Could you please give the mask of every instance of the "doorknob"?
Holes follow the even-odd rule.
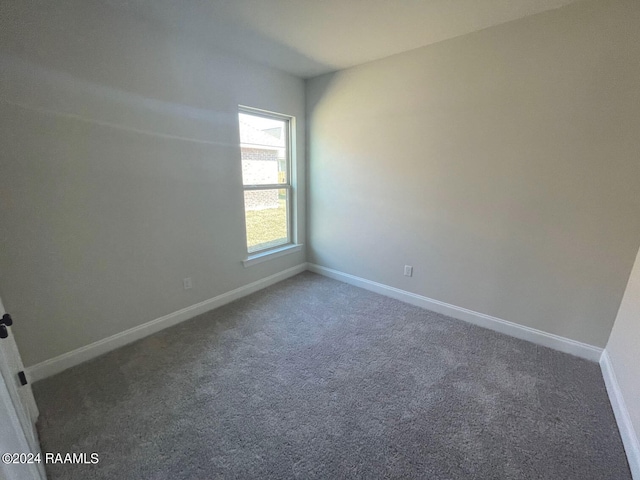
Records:
[[[8,331],[6,326],[4,325],[0,325],[0,339],[3,339],[8,337]]]

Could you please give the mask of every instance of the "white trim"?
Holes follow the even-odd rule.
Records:
[[[309,263],[307,270],[341,281],[420,307],[502,333],[540,345],[596,362],[600,359],[603,349],[598,347],[494,317],[423,296],[332,269]]]
[[[293,118],[293,116],[288,115],[273,111],[240,104],[239,103],[238,108],[239,113],[244,113],[249,115],[253,115],[267,117],[277,120],[287,120]]]
[[[14,448],[17,450],[8,453],[25,453],[30,452],[34,454],[41,453],[40,451],[33,451],[28,438],[28,434],[24,429],[19,417],[5,381],[4,377],[0,374],[0,410],[3,414],[2,419],[3,428],[0,437],[5,448]],[[24,465],[6,464],[0,461],[0,478],[42,480],[46,480],[46,475],[43,463],[23,464]],[[3,454],[8,452],[2,451]],[[6,444],[7,440],[10,444]]]
[[[306,270],[306,264],[302,263],[296,266],[204,301],[100,340],[32,366],[26,368],[27,377],[33,382],[46,378],[74,366],[137,340],[216,308],[248,295]]]
[[[621,390],[609,354],[605,348],[601,357],[600,364],[603,376],[611,404],[625,450],[632,475],[634,480],[640,480],[640,440],[634,428]]]
[[[250,191],[273,190],[290,189],[293,187],[288,183],[282,183],[280,184],[259,184],[243,185],[243,189]]]
[[[276,258],[293,253],[301,251],[303,244],[287,244],[287,245],[269,250],[260,252],[249,256],[247,259],[243,260],[244,267],[248,267],[257,264]]]

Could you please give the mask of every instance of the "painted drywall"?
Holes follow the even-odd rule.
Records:
[[[307,81],[308,150],[308,260],[313,263],[599,347],[606,344],[640,241],[640,198],[638,194],[640,137],[640,1],[585,1]],[[414,265],[413,277],[403,277],[403,265]]]
[[[298,178],[304,179],[304,82],[296,77],[189,43],[132,16],[119,13],[101,2],[67,0],[0,3],[0,296],[15,319],[14,332],[26,366],[32,365],[229,291],[306,261],[304,250],[247,268],[240,262],[246,257],[237,108],[240,104],[296,116]],[[304,182],[298,182],[299,212],[305,212]],[[304,243],[304,215],[299,216],[298,240]],[[193,289],[183,290],[184,277],[192,277]]]
[[[635,432],[636,443],[640,437],[640,251],[639,251],[624,294],[606,349],[628,412]]]

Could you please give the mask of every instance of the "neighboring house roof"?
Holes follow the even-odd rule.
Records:
[[[240,127],[240,140],[242,145],[251,145],[263,147],[271,147],[276,149],[280,149],[284,147],[284,141],[251,125],[240,119],[239,123]]]
[[[274,128],[269,128],[262,130],[262,131],[279,139],[282,137],[283,129],[282,127],[272,127]]]

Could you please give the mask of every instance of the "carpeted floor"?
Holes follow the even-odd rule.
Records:
[[[308,272],[33,385],[41,414],[39,428],[44,452],[98,452],[98,465],[47,465],[50,479],[227,479],[312,478],[537,479],[631,479],[630,473],[598,365],[449,318]]]

